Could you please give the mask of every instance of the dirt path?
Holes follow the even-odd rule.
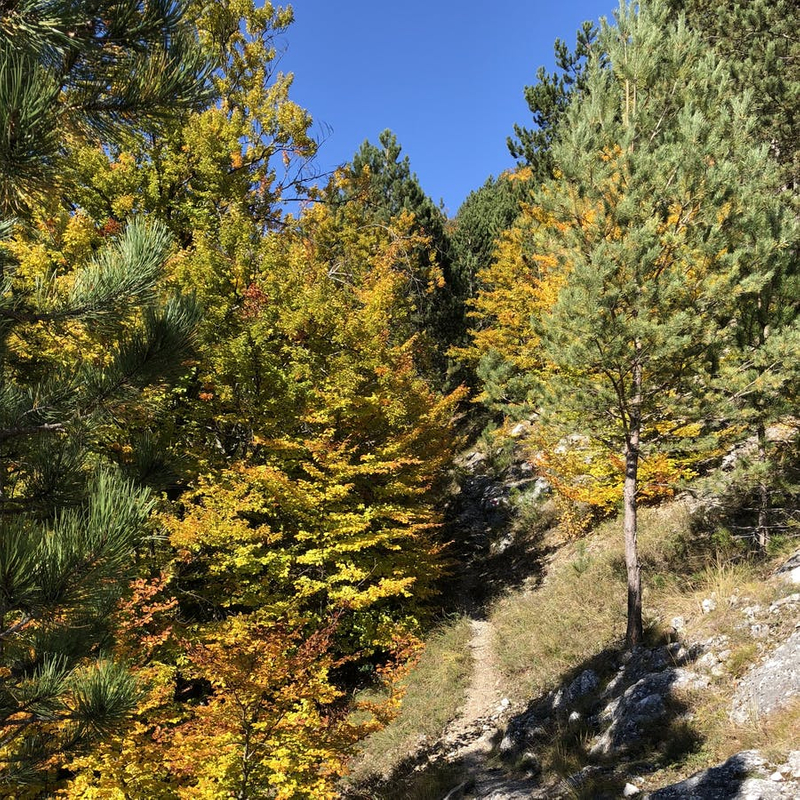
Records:
[[[493,659],[493,632],[490,624],[487,620],[471,619],[472,637],[470,643],[470,649],[473,659],[473,672],[464,706],[460,714],[453,722],[446,733],[445,740],[455,745],[459,756],[464,755],[459,745],[463,744],[471,750],[486,729],[493,730],[494,726],[490,724],[503,712],[502,697],[500,693],[500,676]],[[491,747],[490,742],[486,742],[487,750]]]
[[[473,657],[473,672],[465,703],[460,715],[452,722],[442,742],[447,750],[446,761],[460,762],[463,768],[463,782],[448,793],[447,798],[491,798],[495,800],[518,800],[541,796],[536,791],[539,787],[535,781],[512,777],[502,767],[491,763],[490,757],[501,733],[504,720],[512,713],[509,701],[502,696],[500,675],[494,659],[493,632],[490,622],[473,618],[470,647]]]

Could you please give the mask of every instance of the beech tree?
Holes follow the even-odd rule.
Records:
[[[786,256],[787,222],[773,193],[775,168],[764,148],[753,143],[754,120],[746,99],[736,97],[728,71],[681,20],[670,22],[666,5],[656,2],[619,6],[615,25],[603,23],[599,45],[609,58],[608,68],[592,62],[581,102],[571,105],[553,153],[559,177],[543,191],[543,204],[560,224],[550,227],[550,249],[566,282],[551,310],[539,319],[541,346],[553,371],[545,401],[545,418],[621,448],[624,461],[624,529],[628,600],[627,645],[632,646],[643,640],[641,573],[637,547],[637,494],[641,460],[649,457],[670,437],[680,437],[688,421],[712,421],[720,409],[708,397],[709,379],[734,345],[730,337],[738,307],[759,295]]]

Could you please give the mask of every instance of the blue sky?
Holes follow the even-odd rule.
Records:
[[[294,0],[295,23],[288,29],[280,69],[295,75],[292,97],[315,117],[317,135],[326,136],[318,158],[318,169],[327,170],[351,158],[365,138],[374,142],[385,127],[394,131],[424,189],[436,202],[442,199],[449,214],[454,215],[467,193],[513,164],[505,143],[515,123],[529,124],[530,116],[523,98],[523,86],[534,82],[538,65],[553,69],[553,41],[562,37],[571,47],[582,20],[611,17],[617,0],[530,0],[479,2],[472,0],[405,0],[399,3],[379,3],[362,0]]]

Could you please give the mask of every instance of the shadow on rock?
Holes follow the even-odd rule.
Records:
[[[452,494],[444,508],[444,535],[448,544],[446,552],[450,562],[449,574],[440,582],[444,613],[462,613],[477,617],[499,596],[524,584],[535,587],[543,576],[543,558],[546,554],[542,547],[541,534],[547,526],[547,520],[538,528],[534,525],[532,530],[521,530],[511,499],[513,493],[522,490],[535,492],[539,479],[532,475],[527,463],[513,463],[499,476],[483,468],[483,464],[472,465],[459,479],[457,491]]]
[[[647,800],[684,800],[689,797],[698,800],[745,800],[745,798],[757,798],[767,800],[795,796],[794,794],[786,794],[783,787],[761,777],[752,777],[762,772],[765,761],[757,751],[743,751],[731,757],[721,765],[700,772],[681,782],[665,787],[647,795]]]
[[[625,786],[638,775],[678,762],[700,746],[701,739],[692,725],[683,692],[706,687],[708,680],[691,669],[691,665],[702,652],[702,648],[687,648],[675,642],[652,648],[641,647],[631,651],[607,650],[589,659],[568,674],[558,688],[532,702],[525,711],[510,720],[499,746],[500,756],[510,765],[538,761],[544,775],[561,776],[560,784],[554,780],[546,796],[593,797],[619,797]]]

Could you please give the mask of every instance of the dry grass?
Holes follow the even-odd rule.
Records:
[[[562,676],[611,646],[618,645],[625,629],[626,583],[620,521],[612,520],[601,525],[584,539],[564,545],[550,565],[543,585],[530,593],[509,595],[495,605],[490,617],[499,643],[498,662],[506,681],[506,694],[517,701],[534,697],[558,683]],[[680,591],[681,576],[674,571],[674,561],[683,558],[689,531],[688,515],[680,503],[674,503],[659,509],[644,509],[640,516],[640,548],[644,571],[646,614],[651,628],[657,627],[659,621],[652,612],[659,606],[657,599],[666,592]],[[556,528],[549,535],[557,541],[560,533]]]
[[[388,774],[404,759],[412,755],[419,746],[436,741],[463,704],[472,671],[472,659],[469,648],[471,633],[469,619],[462,617],[449,621],[429,638],[420,660],[404,682],[405,693],[399,714],[391,723],[365,740],[352,766],[350,778],[355,783],[363,782],[373,775]]]
[[[639,540],[643,574],[646,627],[652,643],[674,634],[671,624],[674,617],[684,617],[687,638],[698,642],[724,636],[730,654],[709,690],[683,694],[675,700],[691,713],[676,717],[671,743],[659,750],[661,769],[648,777],[648,787],[666,785],[750,747],[781,755],[796,745],[796,733],[800,726],[800,702],[773,717],[765,724],[736,727],[728,716],[734,685],[769,645],[752,638],[741,608],[758,603],[762,608],[792,588],[765,579],[776,564],[744,560],[741,550],[723,537],[693,532],[689,513],[681,502],[641,510]],[[542,552],[554,552],[542,583],[535,590],[517,590],[494,604],[488,617],[493,626],[497,665],[504,679],[503,694],[516,702],[529,702],[588,666],[601,673],[622,644],[625,627],[626,586],[621,520],[609,520],[579,541],[567,541],[556,527],[546,533]],[[368,739],[354,768],[354,781],[389,772],[422,744],[436,741],[463,702],[471,673],[469,620],[459,618],[431,637],[422,659],[407,680],[407,692],[400,715],[391,725]],[[576,772],[587,764],[587,730],[566,730],[536,751],[547,773],[564,775]],[[703,614],[702,600],[713,597],[717,608]],[[589,784],[578,792],[589,795],[599,787]],[[786,634],[795,622],[787,617]]]
[[[689,515],[681,502],[644,510],[640,514],[640,554],[643,565],[645,617],[651,641],[675,634],[670,621],[683,616],[689,638],[698,642],[725,636],[730,655],[709,691],[697,692],[676,698],[691,710],[683,739],[676,728],[671,744],[675,757],[664,751],[660,761],[671,765],[652,775],[651,787],[682,779],[697,770],[722,761],[742,749],[755,748],[784,756],[795,745],[800,724],[800,703],[771,718],[767,724],[738,727],[729,722],[728,712],[735,683],[771,644],[753,639],[741,613],[744,606],[758,604],[764,609],[778,597],[791,591],[790,587],[766,579],[776,563],[747,561],[736,547],[693,532]],[[587,666],[602,672],[605,658],[621,645],[624,634],[626,589],[621,520],[611,520],[599,526],[582,541],[563,544],[549,565],[545,582],[534,591],[510,594],[495,605],[490,618],[496,630],[497,659],[506,683],[505,695],[522,702],[542,695]],[[565,736],[555,738],[564,753],[544,746],[538,754],[547,768],[563,775],[585,767],[585,748]],[[704,614],[701,602],[707,597],[716,600],[716,609]],[[790,633],[795,621],[787,617],[780,635]]]

